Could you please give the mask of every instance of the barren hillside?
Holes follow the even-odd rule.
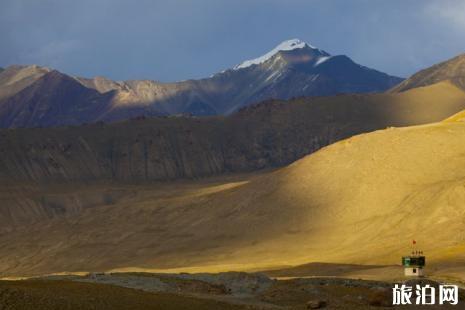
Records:
[[[391,126],[406,126],[439,121],[465,108],[465,92],[447,82],[395,94],[347,95],[313,98],[301,98],[288,101],[273,101],[250,107],[228,117],[212,117],[206,118],[178,117],[142,119],[112,124],[97,124],[77,127],[0,130],[0,180],[53,182],[102,180],[135,181],[145,181],[203,177],[228,172],[241,172],[286,165],[331,143],[357,134]]]
[[[2,274],[25,274],[83,270],[100,270],[132,268],[192,270],[212,270],[263,268],[269,266],[297,264],[315,261],[378,264],[396,264],[402,254],[408,253],[411,240],[415,239],[428,257],[429,263],[452,260],[456,263],[465,259],[463,226],[465,222],[464,196],[465,164],[465,122],[459,115],[442,123],[404,128],[393,128],[360,135],[331,145],[284,168],[259,175],[237,176],[199,181],[137,185],[98,183],[41,187],[4,187],[3,197],[9,197],[10,204],[2,203],[2,233],[0,240]],[[21,200],[22,207],[7,207]],[[33,206],[42,201],[45,207],[41,209]]]

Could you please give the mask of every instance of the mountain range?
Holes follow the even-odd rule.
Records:
[[[421,71],[385,92],[379,93],[302,97],[285,100],[269,100],[245,106],[231,114],[200,117],[177,115],[135,118],[112,123],[98,122],[84,125],[56,127],[53,119],[43,128],[0,128],[0,276],[34,275],[68,271],[137,270],[200,271],[252,270],[318,261],[365,264],[397,264],[400,256],[408,253],[411,240],[416,239],[428,256],[428,268],[444,262],[447,272],[463,277],[464,243],[463,226],[465,213],[463,209],[465,170],[464,127],[465,91],[462,81],[465,76],[465,54]],[[50,114],[44,108],[49,99],[60,104],[52,109],[54,115],[73,115],[84,123],[86,113],[106,113],[98,104],[87,106],[86,101],[98,103],[106,96],[114,98],[116,86],[107,80],[81,80],[43,67],[6,68],[1,74],[1,96],[17,114],[10,121]],[[230,69],[240,71],[267,64],[269,54]],[[69,92],[73,94],[69,106],[64,99]],[[27,110],[13,108],[26,102]]]
[[[325,146],[353,135],[394,126],[407,126],[438,121],[465,109],[465,92],[446,80],[436,84],[399,93],[343,95],[332,97],[301,98],[288,101],[273,100],[249,107],[231,115],[200,118],[184,117],[160,117],[130,120],[109,124],[96,124],[59,128],[24,128],[0,130],[0,181],[6,180],[48,182],[104,180],[131,181],[146,181],[204,177],[229,172],[243,172],[286,165]]]
[[[100,123],[64,128],[44,128],[8,130],[0,130],[0,180],[51,182],[96,180],[141,181],[166,180],[182,178],[197,178],[231,172],[244,172],[284,166],[339,140],[358,134],[394,126],[407,126],[437,122],[465,109],[465,91],[455,81],[465,74],[464,66],[454,65],[456,72],[453,79],[440,68],[450,66],[465,58],[461,56],[435,67],[438,72],[430,77],[437,83],[406,89],[393,88],[389,92],[372,94],[350,94],[322,97],[304,97],[287,100],[270,100],[244,108],[230,115],[224,116],[197,117],[179,116],[140,118],[110,124]],[[51,71],[43,75],[42,81],[54,74],[62,76],[60,89],[76,92],[76,98],[85,94],[87,98],[103,96],[97,91],[83,86],[70,77]],[[415,85],[420,82],[417,73],[403,83]],[[28,69],[37,74],[45,69],[36,67]],[[79,107],[79,100],[75,99],[75,105],[85,112],[85,107]],[[75,113],[75,119],[79,119],[83,113]],[[56,111],[66,111],[66,106]],[[33,76],[29,71],[25,76]]]
[[[17,127],[41,127],[82,124],[101,121],[110,122],[144,116],[187,114],[199,116],[206,115],[228,115],[248,105],[270,99],[286,99],[305,96],[325,96],[346,93],[368,93],[385,91],[400,83],[402,79],[359,65],[344,55],[332,56],[328,53],[297,39],[284,41],[271,51],[261,57],[246,61],[232,68],[213,75],[209,78],[171,83],[163,83],[147,80],[115,81],[102,77],[89,78],[73,77],[48,68],[36,66],[10,66],[0,73],[0,127],[8,128]]]
[[[160,118],[133,120],[111,124],[95,124],[71,128],[5,129],[0,131],[0,184],[0,275],[35,275],[67,271],[156,271],[160,272],[250,270],[315,262],[370,264],[396,264],[400,256],[409,253],[411,240],[417,240],[428,257],[428,268],[447,266],[445,273],[463,278],[464,240],[463,230],[464,214],[463,206],[465,169],[463,140],[465,136],[464,111],[451,117],[445,116],[455,110],[465,110],[465,92],[448,80],[398,93],[341,96],[285,101],[272,101],[253,106],[227,117],[201,118]],[[224,172],[233,166],[238,172],[243,164],[263,165],[309,146],[308,140],[319,150],[285,167],[276,170],[185,180],[166,182],[166,176],[206,176],[213,170]],[[361,128],[367,131],[384,128],[388,123],[400,125],[419,123],[424,125],[379,130],[335,141],[355,134]],[[447,118],[442,122],[423,124],[434,118]],[[312,114],[322,122],[307,121]],[[329,133],[334,140],[322,140]]]

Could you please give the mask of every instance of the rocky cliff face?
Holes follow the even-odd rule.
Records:
[[[68,181],[98,180],[103,179],[136,181],[202,177],[227,172],[248,171],[285,165],[338,140],[360,133],[392,126],[402,126],[425,123],[443,119],[465,108],[465,93],[451,84],[444,83],[399,94],[355,95],[300,99],[288,101],[271,101],[247,108],[227,117],[164,117],[134,120],[111,124],[96,124],[73,127],[0,130],[0,180]]]

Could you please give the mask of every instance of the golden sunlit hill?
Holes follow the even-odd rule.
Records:
[[[464,277],[459,262],[465,262],[465,210],[463,203],[465,196],[465,122],[458,116],[439,123],[405,128],[393,128],[360,135],[333,144],[282,169],[261,174],[224,176],[212,179],[132,185],[102,182],[68,185],[16,187],[11,185],[2,188],[2,196],[14,201],[20,196],[49,202],[48,208],[29,208],[22,206],[21,211],[2,207],[2,225],[0,266],[3,275],[37,274],[64,271],[105,270],[182,270],[186,271],[255,269],[312,262],[326,262],[368,264],[397,264],[401,255],[408,253],[411,240],[415,239],[427,255],[429,264],[451,261],[458,269],[453,272],[455,276]],[[9,223],[20,222],[22,216],[27,217],[28,225],[14,225]]]
[[[272,100],[248,107],[227,116],[195,117],[177,116],[134,119],[110,124],[100,123],[69,127],[0,129],[0,277],[86,271],[209,271],[281,269],[303,264],[299,270],[310,270],[309,263],[363,264],[373,266],[398,264],[400,256],[408,253],[411,240],[415,239],[435,268],[446,262],[453,262],[446,274],[463,278],[462,260],[465,266],[465,234],[460,230],[465,222],[463,207],[465,171],[464,123],[465,93],[455,78],[442,78],[421,87],[378,94],[350,94],[327,97],[297,98],[288,101]],[[38,80],[51,79],[72,89],[85,87],[58,72],[26,67],[4,76],[3,84],[30,91]],[[99,96],[94,89],[89,89],[89,96]],[[58,91],[56,99],[64,103]]]
[[[371,310],[380,309],[409,310],[424,306],[432,310],[465,309],[465,270],[465,37],[465,1],[271,1],[111,1],[97,0],[86,6],[79,1],[10,1],[0,1],[0,36],[4,37],[0,55],[0,310]],[[293,31],[304,38],[282,38]]]
[[[393,88],[389,92],[400,92],[415,88],[427,86],[444,81],[449,81],[461,89],[465,89],[465,54],[461,54],[451,59],[434,65],[426,69],[420,71]]]

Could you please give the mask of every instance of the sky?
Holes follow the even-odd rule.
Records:
[[[102,76],[118,80],[139,79],[149,79],[166,82],[205,77],[265,53],[285,39],[299,38],[334,55],[344,54],[361,64],[390,74],[406,77],[423,68],[465,52],[465,0],[205,0],[0,0],[0,66],[5,67],[12,64],[36,64],[51,67],[72,75],[89,77]]]

